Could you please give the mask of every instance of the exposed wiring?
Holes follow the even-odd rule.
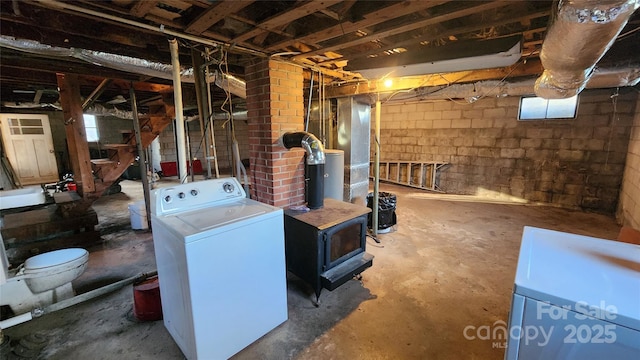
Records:
[[[610,129],[608,142],[607,145],[607,149],[605,159],[605,169],[606,169],[608,162],[612,140],[615,125],[618,119],[617,104],[619,93],[619,88],[616,88],[616,92],[610,96],[612,103],[613,110]]]
[[[314,76],[314,72],[311,72],[310,84],[309,91],[308,101],[306,118],[304,130],[305,132],[308,131],[309,120],[310,116],[311,104],[313,89]]]
[[[390,101],[392,97],[400,93],[407,93],[415,90],[419,88],[431,79],[433,75],[430,75],[418,85],[410,89],[404,90],[400,90],[393,93],[388,97],[387,97],[383,103],[386,103]],[[447,81],[446,78],[445,81]]]
[[[239,146],[238,143],[235,130],[233,112],[233,106],[229,81],[228,56],[228,51],[221,49],[221,60],[218,66],[220,73],[224,74],[224,81],[226,81],[225,93],[226,97],[220,108],[227,116],[227,120],[222,125],[223,129],[228,124],[230,124],[230,130],[232,139],[232,150],[235,160],[235,164],[231,167],[236,169],[235,174],[236,177],[243,176],[243,186],[248,197],[250,197],[249,185],[246,170],[240,158]],[[224,107],[228,104],[228,109]]]
[[[229,90],[229,82],[228,77],[225,76],[223,81],[226,81],[225,94],[225,99],[220,106],[220,110],[227,115],[227,120],[223,122],[222,127],[223,129],[229,123],[231,123],[232,140],[236,140],[234,128],[232,123],[233,121],[232,109],[231,94]],[[221,49],[221,57],[220,61],[218,65],[218,69],[221,74],[227,75],[228,73],[227,52]],[[229,109],[227,110],[224,106],[228,104]]]

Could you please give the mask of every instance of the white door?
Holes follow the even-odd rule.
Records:
[[[7,156],[22,185],[37,184],[59,181],[58,171],[48,116],[43,114],[0,114],[2,137]]]

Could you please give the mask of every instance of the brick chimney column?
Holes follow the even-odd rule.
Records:
[[[264,59],[248,67],[245,74],[246,78],[250,157],[250,165],[252,188],[251,192],[252,198],[261,202],[284,208],[304,204],[304,150],[297,148],[288,150],[278,144],[281,135],[287,132],[304,131],[303,68],[271,59]]]

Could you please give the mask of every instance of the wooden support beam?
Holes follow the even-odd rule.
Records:
[[[69,154],[75,181],[78,185],[78,192],[84,196],[95,191],[95,186],[92,171],[89,150],[84,125],[82,104],[78,76],[74,74],[64,74],[58,73],[56,75],[65,122],[65,129]]]
[[[458,72],[397,78],[391,78],[392,82],[392,86],[385,86],[384,80],[376,81],[371,81],[330,86],[325,88],[325,97],[332,98],[350,96],[381,92],[392,92],[423,87],[451,85],[458,83],[466,83],[485,80],[499,80],[508,76],[512,78],[524,76],[528,76],[541,75],[543,68],[540,59],[530,59],[525,63],[519,62],[510,67],[491,69]]]

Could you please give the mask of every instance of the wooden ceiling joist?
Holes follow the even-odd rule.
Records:
[[[442,29],[431,34],[393,43],[393,46],[387,47],[361,52],[357,52],[349,56],[350,60],[366,57],[396,48],[414,45],[420,42],[431,41],[450,35],[455,35],[467,33],[484,29],[523,21],[524,20],[550,15],[550,10],[546,9],[533,13],[519,14],[507,13],[500,16],[489,22],[483,21],[453,28]],[[534,32],[544,32],[547,27],[525,31],[523,34]]]
[[[201,34],[204,32],[216,23],[221,20],[229,14],[234,13],[250,5],[254,1],[245,0],[241,1],[231,0],[223,0],[217,5],[210,8],[204,12],[189,24],[185,29],[186,32],[192,34]]]
[[[130,10],[130,14],[136,17],[143,17],[148,13],[154,8],[155,8],[157,4],[159,1],[152,0],[148,0],[146,1],[136,1],[134,5]]]
[[[327,0],[323,1],[316,1],[304,2],[300,5],[296,6],[285,12],[272,17],[262,22],[255,28],[233,39],[232,42],[237,43],[243,42],[254,37],[264,31],[270,31],[280,26],[291,22],[323,9],[325,9],[340,2],[342,0]]]
[[[325,52],[338,50],[370,42],[374,40],[396,35],[441,22],[470,15],[475,13],[484,11],[507,5],[504,1],[493,1],[491,2],[480,2],[471,6],[444,14],[408,24],[402,25],[364,36],[354,40],[338,43],[332,46],[326,46],[320,49],[298,55],[295,57],[296,59],[314,56]]]
[[[312,43],[317,43],[341,36],[367,27],[376,25],[389,20],[389,14],[393,14],[394,17],[404,16],[445,3],[447,1],[407,1],[394,4],[362,16],[362,20],[354,22],[346,21],[331,27],[306,35],[297,37],[295,40],[288,40],[270,45],[267,50],[275,51],[293,45],[297,42]]]

